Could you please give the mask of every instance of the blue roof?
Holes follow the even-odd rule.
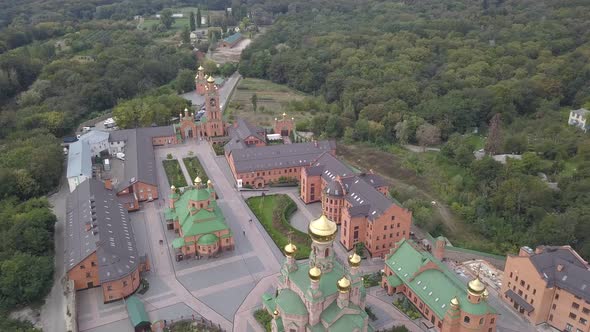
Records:
[[[78,141],[69,145],[68,160],[67,173],[67,177],[85,176],[91,179],[92,175],[92,167],[90,147],[87,141]]]
[[[229,43],[233,43],[237,41],[242,38],[242,36],[240,32],[236,33],[223,39],[224,41]]]

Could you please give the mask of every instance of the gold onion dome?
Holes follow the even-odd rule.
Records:
[[[453,309],[457,309],[458,308],[460,304],[458,299],[456,296],[452,298],[450,302],[451,306]]]
[[[200,65],[198,68],[199,71],[203,71],[205,69]]]
[[[284,249],[285,252],[287,256],[292,256],[296,253],[297,249],[296,245],[295,245],[291,242],[285,246]]]
[[[361,260],[361,258],[358,254],[354,253],[348,257],[348,261],[351,267],[356,267],[360,266]]]
[[[207,182],[207,184],[211,184],[213,182],[209,179]]]
[[[337,225],[323,214],[322,216],[310,222],[309,227],[309,233],[313,240],[320,242],[328,242],[334,240],[337,230]]]
[[[474,278],[476,279],[471,280],[468,284],[468,289],[471,294],[475,295],[479,295],[483,294],[486,289],[485,284],[483,284],[479,278],[479,277]]]
[[[489,293],[487,289],[485,289],[482,294],[482,296],[485,300],[486,299],[489,297]]]
[[[278,317],[279,313],[279,312],[276,308],[273,312],[273,317],[276,318]]]
[[[198,184],[202,183],[202,181],[200,177],[198,176],[197,176],[194,181],[196,181],[194,182]]]
[[[215,78],[214,80],[213,76],[209,76],[209,78],[207,80],[208,83],[213,83],[215,82]]]
[[[311,268],[308,273],[310,279],[316,281],[318,281],[321,277],[322,272],[321,271],[317,266],[315,266]]]
[[[176,189],[177,188],[173,185],[170,187],[171,191],[175,191]]]
[[[345,293],[349,291],[350,289],[351,283],[349,279],[345,276],[342,277],[342,278],[337,281],[337,286],[338,290],[342,293]]]

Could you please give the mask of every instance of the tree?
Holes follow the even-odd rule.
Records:
[[[424,123],[417,128],[416,133],[416,137],[419,144],[423,147],[434,145],[440,143],[440,129],[436,126],[432,125],[428,123]]]
[[[253,94],[252,94],[251,98],[252,108],[253,106],[253,111],[256,112],[257,110],[257,104],[258,98],[256,93],[255,93]]]
[[[185,27],[181,33],[181,39],[184,44],[190,44],[190,32],[188,27],[186,25]]]
[[[209,14],[209,11],[207,14],[207,26],[210,27],[212,26],[211,18]]]
[[[173,24],[175,23],[175,18],[171,15],[173,15],[172,11],[170,9],[166,9],[162,11],[160,15],[160,20],[162,24],[166,29],[170,29]]]
[[[194,74],[192,70],[187,69],[184,69],[180,70],[175,80],[174,84],[175,88],[178,93],[183,93],[194,90],[195,88]]]
[[[201,28],[201,23],[202,19],[200,6],[197,11],[196,18],[196,24],[197,28]]]
[[[500,113],[496,113],[492,118],[488,135],[485,146],[485,150],[488,155],[494,155],[498,153],[502,143],[501,130],[501,117]]]
[[[194,12],[191,11],[189,19],[189,23],[190,31],[194,31],[196,30],[195,21],[195,17]]]

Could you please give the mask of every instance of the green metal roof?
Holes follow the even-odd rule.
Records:
[[[278,310],[284,313],[294,315],[307,315],[308,313],[306,308],[300,297],[293,291],[289,289],[283,289],[279,291],[276,301],[277,306],[281,309]]]
[[[188,195],[189,199],[193,201],[202,201],[207,200],[212,197],[211,196],[212,191],[210,189],[206,188],[195,188],[189,190],[182,195]]]
[[[218,232],[224,230],[230,229],[225,222],[225,219],[215,200],[212,189],[204,188],[202,189],[191,189],[183,194],[175,204],[174,214],[176,218],[173,220],[178,220],[182,229],[182,233],[185,237]],[[198,209],[191,206],[189,209],[190,201],[210,199],[209,207]],[[197,213],[191,214],[191,210],[196,212]],[[169,211],[169,216],[173,213]]]
[[[403,284],[402,280],[398,277],[395,275],[390,275],[392,276],[387,276],[388,284],[392,287],[396,287]]]
[[[236,42],[238,40],[242,37],[241,33],[236,33],[223,39],[225,42],[232,43]]]
[[[134,295],[131,296],[126,299],[126,305],[129,318],[133,327],[137,327],[143,323],[149,324],[150,322],[148,315],[145,309],[144,305],[138,297]]]
[[[183,237],[181,237],[174,239],[172,242],[172,246],[176,249],[178,249],[184,246],[185,245],[185,241]]]
[[[212,234],[206,234],[201,236],[200,236],[197,241],[197,244],[200,245],[210,245],[218,242],[220,240],[219,239],[216,235]]]
[[[167,208],[164,213],[165,217],[165,220],[173,220],[177,219],[177,217],[175,211],[173,209]]]
[[[337,282],[345,273],[343,267],[339,262],[335,261],[332,271],[327,273],[323,272],[320,280],[319,287],[322,293],[322,299],[338,292],[337,287]],[[310,287],[310,280],[308,274],[310,267],[308,262],[298,263],[298,270],[289,273],[289,278],[295,283],[298,288],[304,292],[305,296],[309,298],[309,294],[305,291]]]
[[[449,271],[447,267],[428,252],[419,251],[410,244],[410,242],[403,239],[398,244],[398,249],[386,259],[386,263],[398,279],[420,297],[422,301],[428,305],[441,320],[449,308],[450,301],[454,296],[458,297],[462,310],[466,312],[478,315],[495,312],[485,301],[475,304],[468,301],[466,287],[453,272]],[[430,262],[435,263],[439,269],[429,269],[417,274],[421,267]],[[392,281],[397,282],[393,278]]]

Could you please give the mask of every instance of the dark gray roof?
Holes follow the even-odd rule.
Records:
[[[347,193],[345,198],[353,207],[361,205],[368,205],[369,207],[366,215],[371,220],[377,218],[395,203],[385,195],[378,191],[371,185],[358,176],[344,178],[341,180],[344,185],[344,189]]]
[[[124,179],[120,179],[116,189],[120,190],[137,181],[153,185],[157,185],[155,165],[155,156],[152,141],[153,137],[162,137],[175,136],[174,128],[171,126],[163,126],[159,127],[151,127],[113,131],[109,137],[109,141],[126,141],[125,148]]]
[[[231,138],[229,142],[224,145],[224,152],[227,153],[228,153],[236,149],[244,149],[248,147],[242,142],[244,141],[238,138]]]
[[[336,179],[336,176],[346,177],[352,175],[356,173],[338,159],[329,153],[324,153],[312,163],[312,166],[324,166],[321,176],[325,180],[329,183],[331,181]]]
[[[344,194],[341,184],[337,181],[336,180],[329,182],[325,189],[325,191],[328,195],[335,196],[343,196]]]
[[[374,187],[379,187],[386,186],[387,184],[384,179],[380,176],[376,174],[370,173],[362,173],[357,176],[362,179]]]
[[[308,165],[319,156],[323,153],[335,149],[335,141],[319,141],[317,142],[299,143],[291,144],[244,148],[231,150],[236,171],[240,173],[260,171],[273,169]]]
[[[552,287],[556,286],[572,293],[577,296],[582,298],[587,301],[590,301],[590,266],[569,248],[565,247],[545,247],[542,253],[532,255],[530,259],[540,275],[547,283],[548,287]],[[558,271],[558,266],[562,267],[561,271]]]
[[[99,279],[101,283],[119,279],[136,270],[139,260],[134,237],[127,211],[119,201],[115,192],[106,189],[103,183],[94,179],[88,179],[77,186],[75,190],[67,196],[66,208],[65,251],[65,266],[68,271],[94,252],[96,251],[98,261]]]
[[[83,176],[90,178],[92,177],[92,157],[89,144],[87,141],[78,141],[70,144],[69,148],[67,168],[67,176],[68,178],[72,177]]]
[[[513,290],[509,289],[505,292],[505,296],[506,295],[513,300],[518,304],[528,313],[532,312],[534,309],[534,307],[524,299],[517,294],[513,291]]]
[[[237,127],[231,127],[230,134],[233,133],[236,138],[243,140],[249,137],[249,136],[253,136],[263,141],[266,141],[265,130],[262,128],[252,125],[248,122],[242,118],[238,118],[236,121]]]
[[[573,113],[579,115],[583,116],[587,116],[590,112],[590,110],[583,108],[579,108],[581,109],[573,110],[572,111]]]

